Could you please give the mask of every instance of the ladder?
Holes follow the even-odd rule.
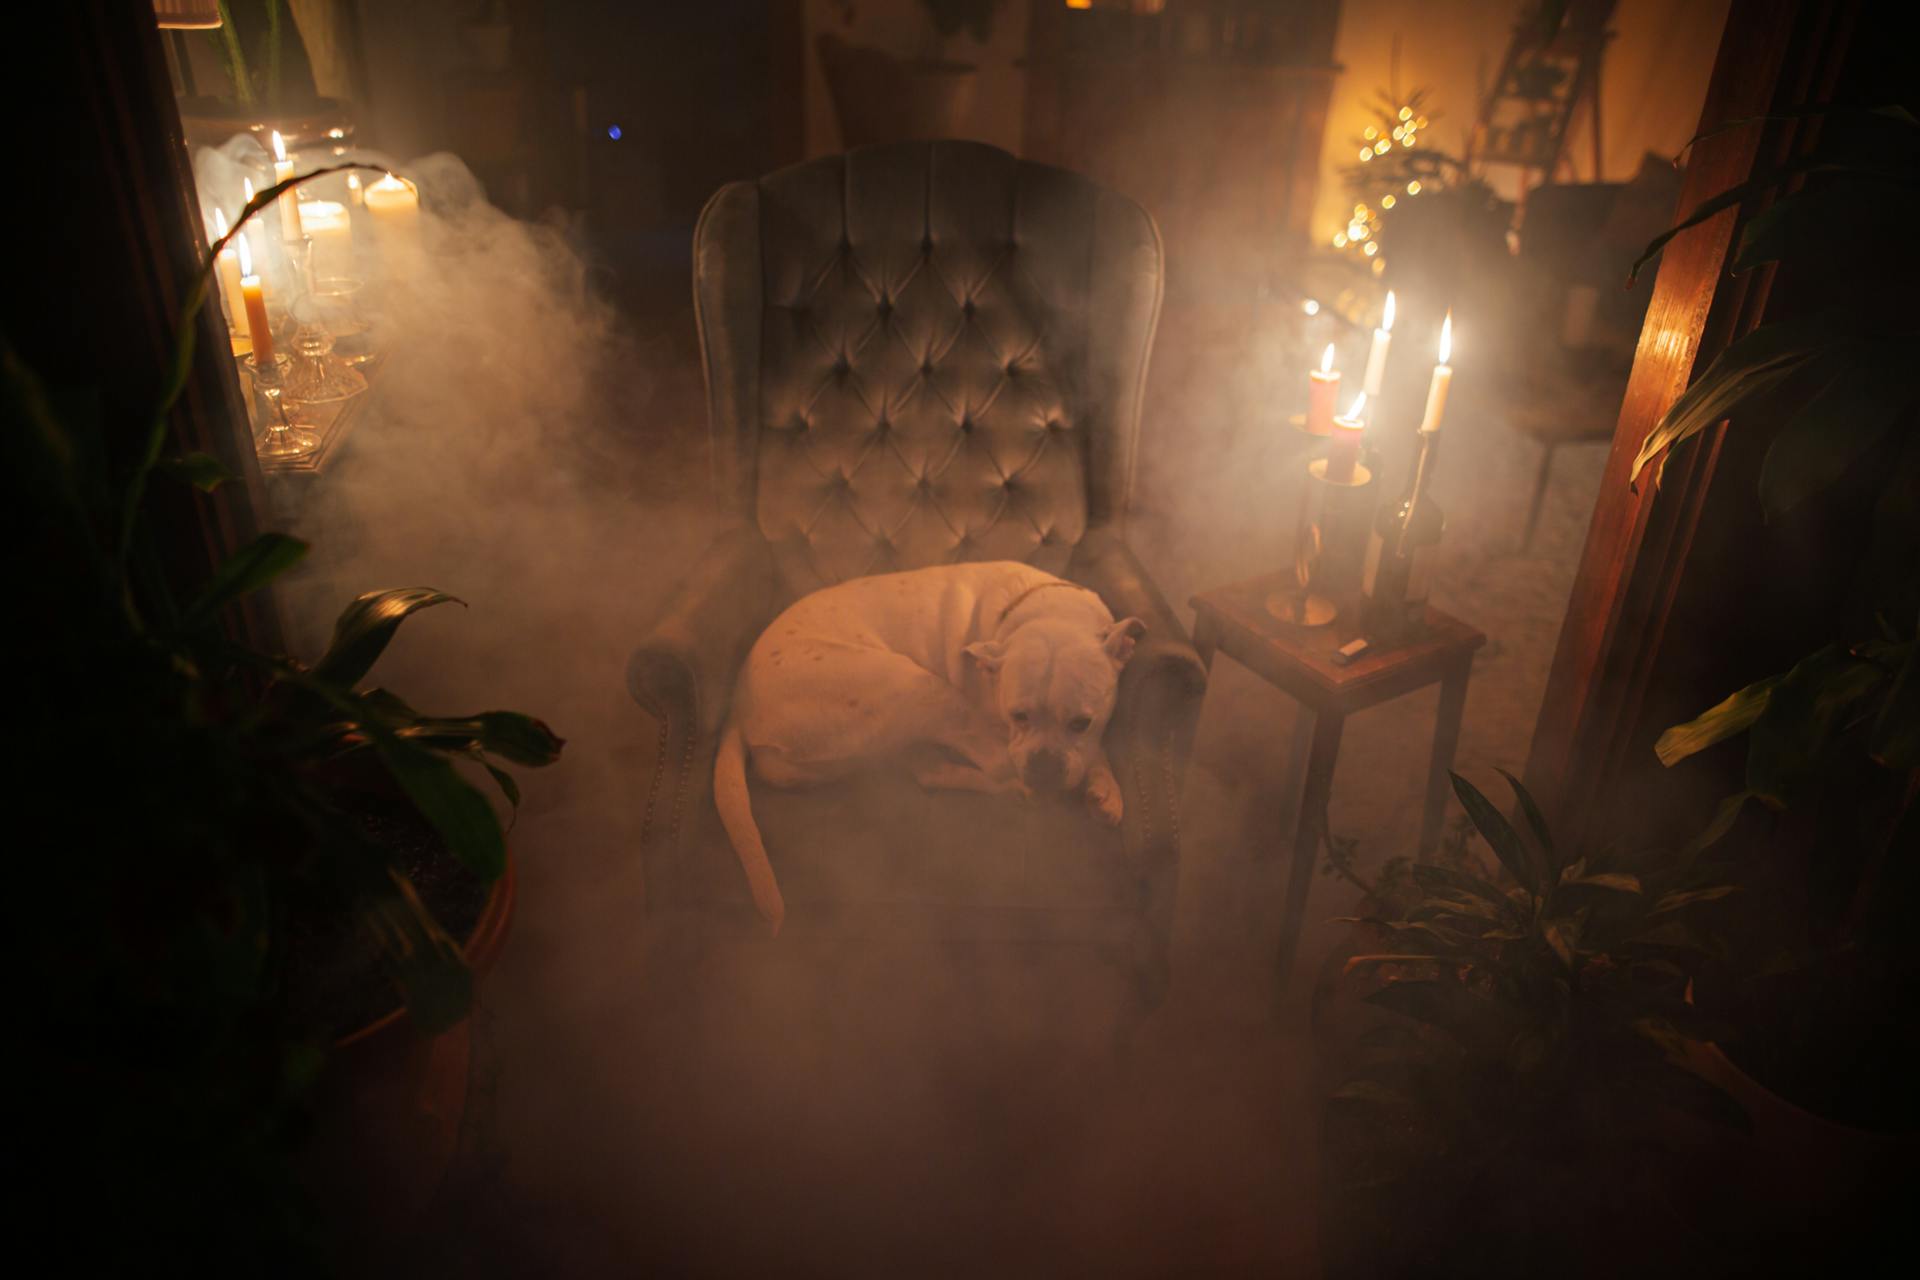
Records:
[[[1613,33],[1607,29],[1617,0],[1538,0],[1516,24],[1498,74],[1489,87],[1470,135],[1467,158],[1468,172],[1484,179],[1491,168],[1518,170],[1518,200],[1522,209],[1529,189],[1554,177],[1563,165],[1570,165],[1567,134],[1582,103],[1589,107],[1594,178],[1602,179],[1602,124],[1600,104],[1600,74],[1603,51]]]

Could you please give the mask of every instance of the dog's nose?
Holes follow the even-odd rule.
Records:
[[[1065,782],[1066,764],[1063,754],[1049,750],[1037,750],[1028,757],[1024,769],[1025,780],[1029,786],[1037,788],[1057,788]]]

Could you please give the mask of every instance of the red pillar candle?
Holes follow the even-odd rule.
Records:
[[[1342,375],[1332,367],[1335,349],[1331,343],[1325,348],[1319,369],[1310,372],[1309,402],[1305,421],[1307,430],[1314,435],[1327,436],[1332,434],[1335,415],[1335,401]]]
[[[1348,484],[1353,482],[1358,461],[1364,432],[1364,424],[1360,416],[1367,400],[1364,390],[1356,399],[1346,415],[1334,418],[1326,457],[1325,478],[1329,483]]]

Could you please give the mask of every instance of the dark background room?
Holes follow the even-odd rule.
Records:
[[[1920,271],[1906,202],[1920,190],[1912,56],[1880,5],[1806,0],[77,0],[21,9],[5,42],[20,199],[0,331],[11,508],[26,518],[10,568],[18,718],[11,935],[24,991],[15,1098],[16,1235],[65,1273],[432,1276],[1714,1276],[1855,1274],[1883,1252],[1920,1180],[1920,974],[1900,923],[1920,884]]]

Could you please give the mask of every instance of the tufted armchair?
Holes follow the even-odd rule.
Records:
[[[1126,952],[1152,998],[1164,984],[1179,844],[1180,788],[1206,676],[1184,630],[1123,539],[1143,386],[1162,290],[1162,249],[1154,222],[1138,205],[1079,176],[969,142],[918,142],[856,150],[722,188],[707,205],[694,236],[695,299],[708,393],[714,488],[722,530],[628,666],[632,696],[659,721],[659,764],[647,785],[642,843],[650,911],[751,911],[742,875],[713,810],[710,779],[718,733],[744,653],[780,608],[806,592],[856,576],[979,558],[1022,560],[1094,588],[1117,616],[1139,615],[1150,628],[1126,669],[1105,744],[1123,788],[1126,817],[1118,833],[1092,821],[1076,798],[1013,799],[923,790],[891,775],[795,792],[754,785],[754,808],[789,906],[788,927],[875,928],[1095,943]]]

